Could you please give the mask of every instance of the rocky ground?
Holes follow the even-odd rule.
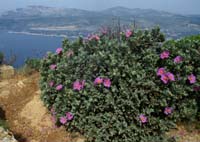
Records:
[[[7,130],[3,129],[5,128],[0,127],[0,142],[17,142],[17,141],[14,137],[12,133],[11,133]]]
[[[14,136],[19,142],[84,142],[83,138],[80,137],[78,138],[66,132],[63,127],[59,127],[59,128],[55,126],[48,111],[44,106],[40,98],[41,93],[39,89],[38,83],[39,79],[39,73],[34,73],[29,76],[19,75],[21,74],[16,74],[10,78],[6,77],[6,78],[0,80],[0,107],[2,107],[5,112],[5,116],[7,120],[9,127],[9,131],[6,131],[0,128],[0,142],[15,142]],[[200,130],[194,130],[194,127],[192,125],[192,131],[188,129],[185,125],[179,125],[177,130],[174,130],[169,133],[169,135],[174,137],[179,138],[179,142],[200,142]]]
[[[62,127],[57,128],[51,119],[51,116],[44,105],[40,99],[40,92],[38,84],[39,77],[39,73],[35,73],[30,76],[26,77],[21,75],[16,75],[9,79],[4,79],[0,81],[0,105],[3,109],[5,111],[5,115],[9,126],[10,131],[11,131],[16,139],[20,142],[81,142],[84,140],[80,138],[72,138],[72,135],[66,132],[64,128]],[[9,141],[4,141],[7,142]]]

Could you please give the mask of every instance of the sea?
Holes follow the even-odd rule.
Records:
[[[19,68],[23,66],[27,58],[41,58],[44,56],[45,56],[48,51],[55,52],[55,51],[57,48],[62,46],[62,42],[64,39],[64,37],[49,36],[39,35],[20,34],[18,33],[11,33],[4,31],[0,31],[0,52],[3,52],[7,61],[8,60],[13,56],[16,56],[16,60],[13,64],[13,65],[15,68]]]

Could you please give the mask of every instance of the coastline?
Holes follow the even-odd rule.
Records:
[[[37,33],[25,32],[17,32],[13,31],[9,31],[6,33],[13,34],[20,34],[27,35],[40,36],[53,37],[57,37],[68,38],[68,36],[67,35],[63,35],[49,34],[41,34]]]

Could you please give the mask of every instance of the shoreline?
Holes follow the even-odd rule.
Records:
[[[9,31],[6,33],[13,34],[19,34],[28,35],[39,36],[52,37],[57,37],[66,38],[70,38],[66,35],[62,35],[50,34],[41,34],[37,33],[25,32],[17,32],[13,31]]]

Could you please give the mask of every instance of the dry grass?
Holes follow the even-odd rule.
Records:
[[[172,130],[168,133],[166,134],[170,137],[174,137],[177,141],[178,142],[200,142],[200,129],[196,127],[199,125],[199,122],[192,122],[190,123],[181,123],[177,125],[177,129]]]

